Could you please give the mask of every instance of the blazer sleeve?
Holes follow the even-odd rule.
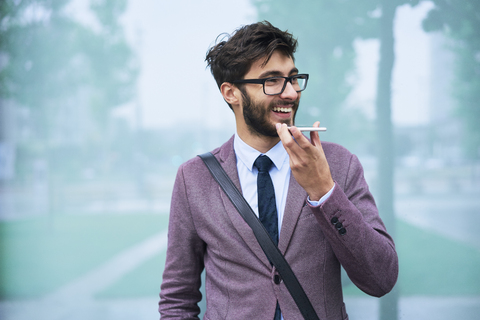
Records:
[[[354,284],[367,294],[378,297],[385,295],[394,287],[398,276],[398,259],[393,240],[387,231],[380,217],[373,197],[364,178],[363,169],[357,157],[349,153],[349,157],[340,157],[346,161],[332,161],[331,169],[336,185],[330,197],[319,206],[312,208],[318,221],[336,256]]]
[[[196,231],[192,217],[187,194],[184,176],[184,165],[181,165],[178,171],[174,185],[171,204],[168,231],[168,242],[166,260],[161,287],[160,295],[159,310],[162,319],[198,319],[198,315],[200,311],[198,304],[202,297],[200,292],[201,280],[201,276],[204,266],[205,243],[199,237]]]

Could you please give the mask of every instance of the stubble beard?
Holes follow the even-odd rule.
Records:
[[[259,136],[278,137],[278,134],[275,125],[270,122],[268,116],[273,108],[278,102],[271,102],[267,108],[263,106],[252,101],[249,96],[246,92],[242,92],[243,94],[243,113],[244,119],[249,131],[253,134]],[[279,121],[288,125],[294,125],[295,121],[296,111],[298,108],[299,103],[298,100],[294,102],[294,104],[292,108],[293,116],[291,119],[287,119]]]

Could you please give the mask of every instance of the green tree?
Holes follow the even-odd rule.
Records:
[[[478,119],[480,119],[480,16],[480,1],[476,0],[453,1],[449,0],[433,0],[435,6],[429,13],[423,23],[424,30],[430,32],[437,31],[441,31],[449,38],[453,40],[453,51],[455,55],[455,75],[452,93],[456,101],[456,113],[460,118],[463,125],[463,139],[465,154],[469,157],[475,159],[480,158],[480,131],[478,128]]]
[[[50,152],[54,149],[65,148],[74,144],[78,147],[85,147],[93,141],[100,148],[107,135],[107,120],[112,109],[127,102],[133,97],[138,69],[133,51],[126,42],[122,28],[118,21],[127,4],[127,0],[90,0],[90,11],[94,21],[91,26],[84,25],[69,14],[68,7],[70,0],[2,0],[0,6],[0,103],[10,103],[18,109],[29,110],[31,122],[30,129],[33,133],[28,141],[22,142],[16,146],[18,153],[31,155],[36,152],[39,157],[54,156],[63,152]],[[61,158],[60,164],[74,157]],[[0,121],[6,120],[0,113]]]
[[[11,100],[20,106],[34,110],[48,118],[57,112],[72,98],[82,96],[86,101],[85,107],[90,107],[102,120],[110,109],[128,101],[133,96],[133,85],[136,78],[137,69],[132,51],[124,39],[123,32],[117,20],[120,13],[126,8],[126,1],[99,0],[92,2],[91,9],[98,21],[97,28],[92,29],[79,23],[67,14],[65,9],[70,0],[5,0],[0,3],[0,53],[2,65],[0,71],[0,98]],[[44,127],[48,126],[48,119],[44,119]]]

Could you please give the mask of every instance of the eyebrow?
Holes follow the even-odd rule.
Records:
[[[259,76],[260,79],[271,77],[279,76],[283,76],[283,73],[279,71],[275,70],[270,70],[272,71],[267,71],[263,73],[262,72]],[[289,75],[295,74],[298,73],[298,70],[295,66],[289,73]]]

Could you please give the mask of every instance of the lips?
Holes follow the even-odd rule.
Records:
[[[275,112],[285,113],[289,113],[292,112],[293,107],[281,106],[276,106],[271,109]]]

